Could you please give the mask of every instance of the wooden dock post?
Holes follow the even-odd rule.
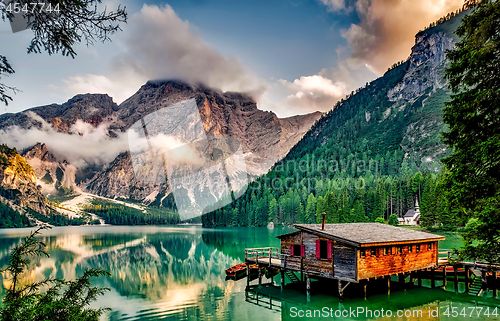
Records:
[[[431,288],[435,288],[435,270],[433,267],[431,270]]]
[[[399,281],[398,279],[399,285],[403,288],[405,288],[405,275],[402,273],[398,275]]]
[[[443,280],[442,287],[445,288],[446,288],[447,282],[447,275],[446,266],[441,267],[443,268],[443,270],[442,274]]]
[[[458,269],[456,265],[453,266],[454,270],[454,286],[455,292],[459,293],[458,292],[459,288],[458,281],[458,271],[457,271]]]
[[[248,262],[246,265],[247,279],[247,285],[246,287],[248,288],[250,284],[250,270]]]
[[[310,278],[306,273],[305,277],[306,281],[306,288],[307,302],[311,301],[310,300],[310,293],[311,287]]]
[[[389,276],[387,276],[387,294],[390,295],[391,291],[391,277]]]
[[[470,285],[470,270],[468,266],[466,266],[465,269],[465,293],[469,293]]]
[[[414,272],[410,272],[409,277],[410,275],[409,283],[410,281],[411,286],[414,286]]]
[[[422,287],[422,280],[421,271],[418,271],[417,274],[417,283],[418,287]]]
[[[281,290],[283,290],[285,285],[285,274],[284,269],[282,269],[280,270],[281,278]]]
[[[363,281],[362,284],[364,298],[366,301],[367,297],[367,287],[368,281]]]
[[[258,265],[258,281],[259,286],[262,285],[262,267],[261,269],[260,265]]]
[[[498,272],[494,271],[492,276],[493,278],[492,287],[493,285],[493,298],[496,298],[497,296],[497,273]]]

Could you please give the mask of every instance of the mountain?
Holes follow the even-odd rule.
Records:
[[[16,150],[8,147],[4,145],[0,145],[0,203],[7,205],[19,212],[32,211],[45,215],[49,213],[45,198],[37,186],[37,179],[34,171],[25,158],[18,154]]]
[[[393,66],[384,75],[352,93],[337,103],[330,112],[324,115],[284,158],[265,175],[249,186],[246,193],[233,204],[204,216],[203,222],[206,226],[229,225],[263,225],[270,221],[277,223],[313,222],[325,211],[329,222],[373,221],[379,217],[386,218],[392,214],[400,216],[415,206],[416,198],[420,202],[422,211],[438,211],[436,203],[438,182],[435,174],[441,169],[440,159],[448,152],[441,140],[441,133],[444,128],[442,113],[444,103],[450,96],[444,76],[447,50],[452,49],[457,38],[454,33],[465,13],[459,13],[441,23],[418,33],[408,59]]]
[[[254,100],[245,94],[218,91],[199,84],[195,85],[173,80],[163,81],[149,81],[127,100],[118,105],[108,95],[94,94],[77,95],[63,104],[54,104],[32,108],[20,113],[0,115],[0,130],[5,144],[15,140],[24,144],[22,153],[33,168],[44,193],[88,192],[102,196],[142,202],[166,206],[163,202],[170,192],[168,184],[144,180],[144,175],[135,175],[127,140],[127,132],[146,117],[170,108],[185,101],[193,100],[196,104],[200,123],[208,137],[229,137],[238,142],[244,156],[246,171],[250,178],[262,175],[294,146],[320,116],[320,112],[287,118],[279,118],[272,112],[259,110]],[[83,146],[69,146],[65,149],[56,145],[67,138]],[[102,155],[86,155],[84,148],[102,151]],[[95,147],[84,143],[86,136],[96,140]],[[31,139],[29,145],[24,137],[32,137],[38,135],[43,136],[44,140]],[[187,119],[182,119],[182,126],[195,126]],[[77,159],[80,153],[84,159]]]

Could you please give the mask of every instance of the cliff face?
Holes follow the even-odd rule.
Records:
[[[282,158],[320,116],[319,112],[290,118],[280,119],[273,113],[259,110],[254,100],[245,95],[237,93],[224,93],[199,85],[192,85],[177,81],[151,81],[141,87],[137,93],[121,104],[116,116],[117,121],[113,123],[112,128],[123,131],[129,128],[143,117],[161,110],[170,108],[178,102],[195,99],[200,119],[192,118],[180,119],[179,127],[189,130],[179,132],[183,138],[194,139],[191,135],[196,132],[195,128],[200,120],[205,136],[218,138],[227,137],[237,141],[243,152],[247,174],[251,177],[262,175],[278,160]],[[135,172],[129,152],[124,152],[90,180],[86,187],[89,192],[108,197],[121,197],[165,206],[165,200],[170,192],[169,184],[165,182],[146,180]],[[202,188],[210,184],[210,177],[201,177],[199,183]],[[215,195],[220,193],[216,188],[211,192]]]
[[[31,166],[27,163],[26,159],[20,155],[14,150],[9,148],[4,145],[0,145],[0,193],[3,198],[22,208],[27,208],[46,215],[49,211],[46,205],[46,200],[36,183],[37,179],[34,171]]]
[[[361,150],[371,158],[387,157],[387,153],[403,152],[403,160],[423,170],[437,171],[440,167],[440,159],[448,152],[441,141],[441,133],[444,128],[442,109],[449,97],[449,93],[444,75],[446,64],[446,52],[453,47],[456,40],[455,31],[464,14],[461,14],[441,24],[418,33],[408,60],[392,69],[340,103],[319,121],[289,153],[284,161],[294,160],[313,153],[317,148],[336,145],[345,147],[344,153],[356,155]]]
[[[388,91],[387,97],[393,104],[390,110],[386,110],[387,113],[402,112],[407,108],[415,108],[417,112],[412,113],[406,126],[401,145],[406,159],[420,164],[423,169],[438,170],[440,166],[438,161],[446,154],[446,147],[441,141],[440,134],[444,127],[442,119],[442,108],[449,97],[449,93],[444,75],[446,64],[446,52],[453,48],[456,41],[454,31],[461,19],[461,15],[442,24],[417,34],[414,46],[408,61],[408,67],[402,79],[398,84]]]
[[[275,162],[283,157],[321,115],[319,112],[306,115],[280,119],[274,113],[259,110],[254,100],[248,96],[238,93],[225,93],[200,85],[195,85],[177,81],[150,81],[144,85],[131,97],[118,106],[106,95],[88,94],[75,96],[66,103],[59,105],[55,104],[33,108],[21,113],[0,115],[0,129],[6,131],[14,126],[27,130],[33,129],[48,130],[70,135],[85,135],[78,130],[82,125],[94,128],[100,126],[106,128],[107,143],[128,146],[124,141],[125,133],[140,120],[183,101],[195,99],[199,119],[181,119],[182,127],[189,131],[190,126],[197,126],[194,121],[200,121],[206,135],[210,137],[230,137],[238,142],[244,154],[247,174],[252,177],[265,173]],[[25,149],[23,153],[34,170],[44,193],[50,193],[85,190],[105,197],[129,199],[150,203],[164,199],[170,193],[167,182],[157,183],[143,178],[151,173],[145,172],[139,175],[134,171],[130,154],[126,147],[117,154],[116,158],[108,163],[82,167],[67,160],[61,152],[57,153],[50,149],[49,144],[38,143]]]

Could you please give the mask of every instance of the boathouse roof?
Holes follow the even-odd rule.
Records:
[[[362,247],[376,245],[402,244],[420,242],[444,240],[443,236],[425,232],[412,230],[407,228],[397,227],[385,224],[377,223],[345,223],[341,224],[325,224],[324,230],[321,229],[321,224],[295,224],[294,227],[300,230],[312,233],[356,246]],[[279,238],[283,237],[284,235],[279,236]],[[297,232],[292,232],[292,234]]]

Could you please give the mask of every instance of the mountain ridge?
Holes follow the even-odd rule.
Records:
[[[181,101],[192,99],[196,101],[201,121],[207,134],[217,137],[223,135],[236,137],[245,151],[248,173],[252,177],[261,175],[291,148],[295,143],[320,116],[319,112],[280,119],[274,112],[259,110],[253,98],[245,94],[232,92],[224,92],[199,84],[191,84],[177,80],[153,80],[147,82],[139,88],[137,92],[118,106],[108,94],[78,94],[63,103],[30,108],[20,113],[0,114],[0,129],[4,135],[14,128],[18,128],[23,133],[28,133],[32,130],[47,133],[46,137],[66,137],[56,135],[63,134],[85,137],[89,132],[94,136],[101,135],[101,140],[97,140],[97,144],[102,141],[110,145],[117,141],[126,146],[124,133],[144,116]],[[54,150],[53,146],[57,141],[34,141],[23,149],[22,153],[34,168],[38,178],[38,183],[46,194],[79,192],[84,191],[107,197],[124,199],[160,205],[169,192],[168,186],[141,185],[135,176],[127,149],[118,150],[111,160],[98,164],[75,164],[59,150]],[[159,199],[150,199],[153,194],[158,195]],[[16,139],[22,141],[19,133]]]
[[[423,212],[435,210],[437,179],[435,175],[441,168],[440,160],[448,151],[439,136],[444,129],[442,109],[450,94],[444,76],[447,50],[452,49],[457,38],[454,32],[465,13],[462,12],[439,24],[417,34],[409,58],[403,62],[396,64],[383,75],[339,101],[332,109],[321,117],[281,161],[277,162],[270,171],[248,187],[247,193],[232,204],[203,216],[204,226],[249,225],[264,225],[268,222],[288,224],[300,222],[311,223],[316,222],[321,213],[326,212],[328,222],[340,222],[373,221],[378,217],[387,218],[393,214],[401,216],[419,200]]]

